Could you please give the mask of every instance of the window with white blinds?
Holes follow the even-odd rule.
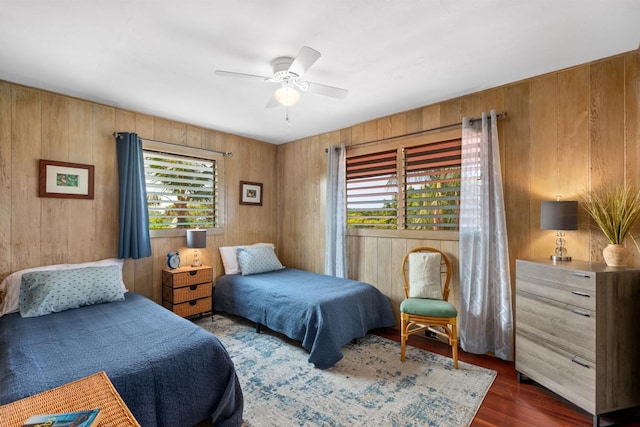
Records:
[[[217,215],[217,204],[218,186],[216,158],[201,158],[143,149],[150,230],[200,228],[214,228],[218,226]]]
[[[397,155],[396,150],[382,152],[346,158],[347,228],[363,228],[396,229],[398,225],[398,202]]]
[[[405,211],[405,229],[433,230],[458,230],[460,195],[461,153],[461,140],[452,140],[423,145],[404,149],[404,187],[406,204]]]
[[[347,228],[355,228],[415,230],[458,230],[460,194],[461,148],[461,139],[454,139],[366,154],[351,156],[347,153],[346,168],[347,214]]]

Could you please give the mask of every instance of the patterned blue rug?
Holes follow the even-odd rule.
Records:
[[[238,318],[216,314],[213,319],[206,317],[194,322],[215,334],[225,346],[234,362],[245,398],[244,423],[246,427],[281,426],[468,426],[472,420],[496,375],[494,371],[459,361],[459,370],[452,369],[452,359],[408,346],[406,362],[400,362],[400,343],[370,334],[359,340],[357,344],[349,344],[341,348],[345,357],[329,370],[320,370],[307,362],[308,354],[297,342],[265,329],[262,334],[256,334],[254,324]]]

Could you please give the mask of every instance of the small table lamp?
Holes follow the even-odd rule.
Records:
[[[555,261],[571,261],[571,257],[566,255],[567,251],[564,245],[564,234],[563,230],[577,230],[578,226],[577,209],[578,205],[577,201],[559,201],[542,201],[541,206],[541,229],[553,230],[557,230],[555,255],[551,255],[550,258]]]
[[[200,267],[201,265],[199,258],[199,253],[198,249],[206,248],[206,229],[191,229],[187,231],[187,248],[194,248],[194,254],[192,267]]]

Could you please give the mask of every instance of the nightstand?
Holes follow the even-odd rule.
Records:
[[[163,269],[162,275],[163,281],[163,306],[177,314],[183,317],[188,317],[212,311],[212,288],[213,268],[209,266],[203,266],[199,267],[183,267],[176,269]]]

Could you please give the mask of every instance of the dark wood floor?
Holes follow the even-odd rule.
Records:
[[[591,415],[532,381],[518,382],[514,364],[488,355],[475,355],[459,351],[459,360],[497,371],[497,376],[471,425],[480,427],[491,426],[533,426],[558,427],[579,426],[589,427],[593,426],[593,419]],[[601,417],[601,426],[622,425],[629,427],[640,427],[640,408],[629,411],[625,411]],[[420,335],[409,336],[409,344],[435,353],[451,356],[451,349],[445,344]],[[377,334],[399,342],[399,332],[394,329],[374,330]]]

